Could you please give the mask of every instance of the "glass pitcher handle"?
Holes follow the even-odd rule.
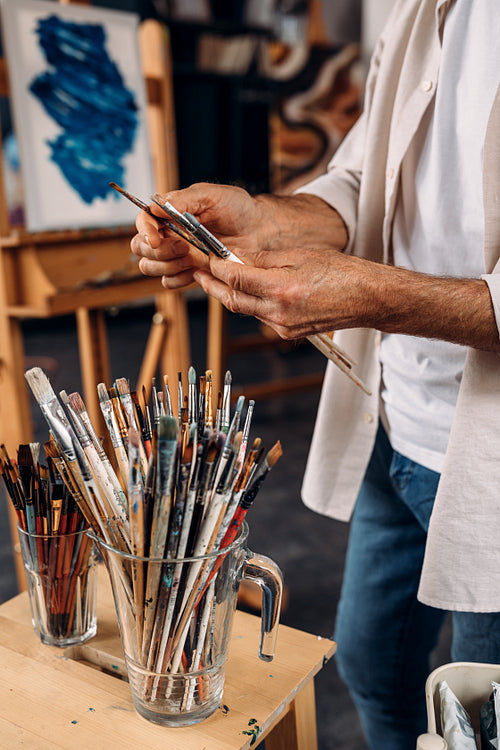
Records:
[[[243,578],[257,583],[261,589],[262,593],[261,636],[259,651],[259,657],[265,661],[271,661],[274,655],[281,605],[283,582],[283,577],[281,571],[275,562],[268,557],[248,551],[243,573]]]

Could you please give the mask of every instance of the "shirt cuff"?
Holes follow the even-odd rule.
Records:
[[[305,193],[315,195],[322,199],[338,212],[346,226],[348,237],[348,241],[346,246],[344,252],[351,253],[354,243],[356,221],[357,199],[357,194],[353,188],[345,181],[341,180],[337,181],[330,171],[294,191],[297,194]]]
[[[500,333],[500,273],[496,273],[494,274],[483,274],[481,277],[488,285],[493,306],[497,327],[497,328]]]

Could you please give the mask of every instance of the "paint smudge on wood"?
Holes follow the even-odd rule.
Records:
[[[248,722],[249,729],[243,730],[242,734],[247,735],[252,737],[250,744],[250,746],[254,745],[257,739],[260,732],[260,727],[258,726],[257,719],[251,718]]]

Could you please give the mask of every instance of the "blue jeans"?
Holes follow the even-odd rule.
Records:
[[[415,750],[417,736],[427,730],[424,685],[430,669],[430,653],[436,645],[446,612],[423,605],[416,598],[423,559],[429,520],[440,475],[394,452],[384,431],[380,426],[376,443],[357,501],[351,524],[345,571],[334,636],[337,643],[336,659],[339,673],[347,685],[355,703],[371,750]],[[452,660],[500,663],[500,614],[455,613],[453,617]]]

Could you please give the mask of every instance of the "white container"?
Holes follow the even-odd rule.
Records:
[[[479,736],[480,716],[480,707],[489,700],[492,690],[491,681],[500,682],[500,665],[466,662],[457,662],[444,665],[434,670],[427,679],[425,688],[428,720],[428,733],[419,737],[417,741],[417,750],[445,750],[448,744],[441,738],[440,702],[439,685],[444,679],[450,688],[469,714],[476,736]]]

